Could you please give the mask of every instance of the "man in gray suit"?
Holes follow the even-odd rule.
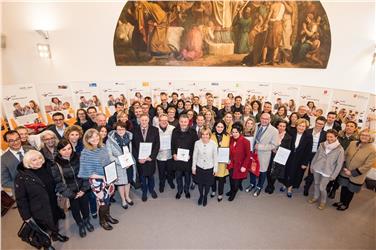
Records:
[[[260,164],[260,174],[256,185],[256,179],[257,177],[253,174],[251,174],[250,182],[251,182],[250,186],[246,190],[246,192],[250,192],[254,187],[255,189],[253,196],[259,196],[264,184],[266,177],[267,170],[269,165],[272,151],[276,149],[279,143],[278,136],[278,130],[271,125],[271,115],[268,113],[263,113],[260,117],[260,123],[258,123],[255,133],[254,144],[254,149],[257,153]]]
[[[18,164],[22,161],[24,154],[29,150],[34,148],[27,146],[22,146],[20,136],[16,130],[10,130],[4,134],[3,139],[9,144],[9,148],[1,157],[1,181],[2,187],[14,189],[14,181],[17,174],[17,168]]]

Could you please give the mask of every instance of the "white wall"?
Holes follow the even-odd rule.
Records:
[[[223,67],[138,67],[116,66],[113,55],[113,37],[117,19],[125,2],[106,3],[102,2],[60,3],[3,3],[2,29],[7,38],[7,48],[2,50],[3,74],[2,80],[4,84],[32,83],[48,83],[78,81],[165,80],[220,81],[255,81],[306,85],[327,87],[376,93],[375,80],[375,66],[371,64],[373,52],[375,47],[375,4],[373,0],[368,2],[324,2],[323,5],[328,15],[330,21],[332,38],[332,48],[329,63],[327,69],[306,69]],[[50,37],[49,41],[52,52],[52,60],[46,60],[39,58],[36,47],[37,42],[43,42],[34,29],[49,29]]]

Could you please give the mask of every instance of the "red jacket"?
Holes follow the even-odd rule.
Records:
[[[230,164],[228,164],[227,168],[230,169],[228,170],[233,169],[232,175],[231,178],[236,179],[243,179],[247,178],[248,172],[250,169],[250,143],[244,136],[240,135],[240,137],[236,140],[234,140],[232,136],[230,142]],[[244,173],[240,171],[241,167],[245,167],[246,171]],[[235,143],[236,141],[236,145],[234,145]]]

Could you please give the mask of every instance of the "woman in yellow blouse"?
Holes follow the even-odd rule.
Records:
[[[230,137],[228,133],[226,131],[226,126],[225,122],[223,120],[216,122],[213,127],[213,132],[211,138],[217,145],[220,148],[229,148],[230,141]],[[216,175],[215,181],[212,187],[212,190],[211,197],[214,197],[216,194],[217,186],[218,184],[218,196],[217,198],[218,202],[222,201],[223,197],[222,197],[224,189],[224,185],[226,181],[226,176],[230,175],[227,169],[227,164],[225,163],[218,163],[218,169]]]

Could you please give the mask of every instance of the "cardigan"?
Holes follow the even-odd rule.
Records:
[[[216,144],[216,143],[211,140],[206,144],[204,144],[202,140],[199,140],[195,142],[195,144],[193,154],[192,167],[192,171],[196,171],[196,167],[200,167],[200,168],[205,170],[214,168],[212,172],[216,173],[218,169],[217,152],[218,148]]]
[[[314,172],[319,173],[324,176],[329,176],[330,179],[333,180],[337,177],[343,165],[344,159],[344,151],[341,145],[340,144],[335,148],[327,154],[326,154],[325,150],[325,146],[324,142],[319,145],[318,150],[312,160],[311,164],[311,168]]]
[[[108,150],[107,151],[106,147],[100,147],[102,148],[97,148],[93,150],[90,150],[86,148],[81,152],[80,163],[80,169],[78,175],[78,177],[88,179],[91,175],[95,174],[99,175],[104,176],[104,169],[103,167],[107,165],[111,162]]]

